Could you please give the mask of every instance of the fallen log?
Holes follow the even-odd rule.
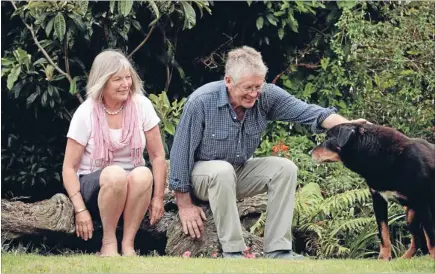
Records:
[[[62,247],[70,249],[78,249],[85,252],[94,252],[98,251],[102,235],[101,224],[94,222],[94,238],[86,242],[75,236],[75,230],[73,208],[72,204],[67,196],[59,193],[49,199],[34,203],[26,203],[18,201],[1,200],[2,212],[1,220],[2,242],[11,244],[22,241],[34,243],[38,242],[52,249],[51,245],[57,246],[58,249]],[[185,251],[190,251],[192,257],[205,256],[211,256],[214,252],[219,256],[221,249],[211,211],[208,204],[201,205],[206,213],[207,217],[205,233],[200,239],[193,239],[189,236],[184,235],[177,213],[177,208],[174,201],[174,197],[168,189],[165,193],[165,214],[158,224],[150,226],[148,213],[141,224],[136,239],[135,245],[143,255],[156,250],[161,255],[181,256]],[[246,243],[257,256],[261,256],[262,246],[263,246],[261,238],[248,232],[249,228],[266,209],[266,195],[258,195],[256,196],[238,201],[239,214],[244,228],[244,235]],[[118,226],[117,235],[119,241],[122,236],[122,226]]]

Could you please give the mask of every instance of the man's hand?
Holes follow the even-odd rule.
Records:
[[[79,237],[86,241],[92,238],[93,228],[92,218],[88,210],[85,210],[75,215],[76,233],[78,237]]]
[[[164,213],[164,203],[163,198],[157,197],[153,197],[150,204],[150,225],[153,225],[159,222],[162,217]]]
[[[373,124],[365,119],[361,118],[360,118],[358,119],[357,119],[349,121],[351,123],[366,124]]]
[[[206,217],[204,212],[201,207],[196,206],[192,204],[185,206],[179,206],[179,212],[178,212],[181,223],[182,223],[183,231],[185,234],[189,234],[193,238],[200,238],[204,230],[203,219],[205,222]]]
[[[368,124],[372,124],[370,122],[365,119],[361,119],[363,118],[353,120],[349,120],[340,115],[336,114],[331,114],[323,121],[321,126],[326,129],[332,128],[333,127],[339,124],[348,123]]]

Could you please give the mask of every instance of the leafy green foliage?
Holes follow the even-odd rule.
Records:
[[[434,100],[434,50],[433,27],[435,20],[433,12],[434,4],[420,5],[413,3],[366,3],[344,7],[341,16],[337,18],[336,28],[331,28],[329,32],[315,33],[311,45],[300,52],[300,56],[290,58],[289,72],[281,77],[283,85],[291,92],[301,99],[318,103],[324,106],[336,106],[343,114],[353,117],[364,117],[375,123],[392,126],[408,134],[433,140],[435,136],[434,121],[435,113]],[[366,15],[375,9],[377,21]],[[311,59],[318,59],[317,64],[303,63]],[[323,52],[317,48],[320,44],[326,48]],[[309,77],[304,73],[309,70]]]
[[[258,17],[256,21],[256,26],[258,31],[263,29],[276,31],[279,39],[282,40],[286,33],[286,29],[296,33],[299,31],[299,23],[295,17],[295,13],[316,15],[316,8],[324,7],[323,3],[316,1],[307,2],[301,1],[290,2],[288,1],[263,1],[266,8]],[[269,44],[269,36],[264,36],[259,41],[260,45],[263,43]]]
[[[150,93],[149,97],[161,121],[160,125],[160,129],[162,134],[162,138],[166,153],[169,153],[168,143],[168,139],[175,134],[175,129],[181,115],[183,107],[186,101],[186,98],[182,98],[180,101],[176,100],[170,102],[165,91],[157,95]]]

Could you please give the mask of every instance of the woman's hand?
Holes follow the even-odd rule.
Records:
[[[164,203],[163,198],[157,197],[153,197],[151,201],[150,208],[150,224],[153,225],[159,222],[162,217],[164,213]]]
[[[75,215],[76,225],[76,231],[77,237],[79,237],[86,241],[92,238],[93,231],[93,227],[92,218],[88,210],[87,210],[80,212]]]

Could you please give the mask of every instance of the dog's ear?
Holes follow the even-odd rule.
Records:
[[[355,130],[351,128],[344,127],[340,127],[342,128],[339,128],[339,133],[337,139],[337,144],[339,147],[343,147],[348,141],[350,137],[354,134],[355,134]]]

